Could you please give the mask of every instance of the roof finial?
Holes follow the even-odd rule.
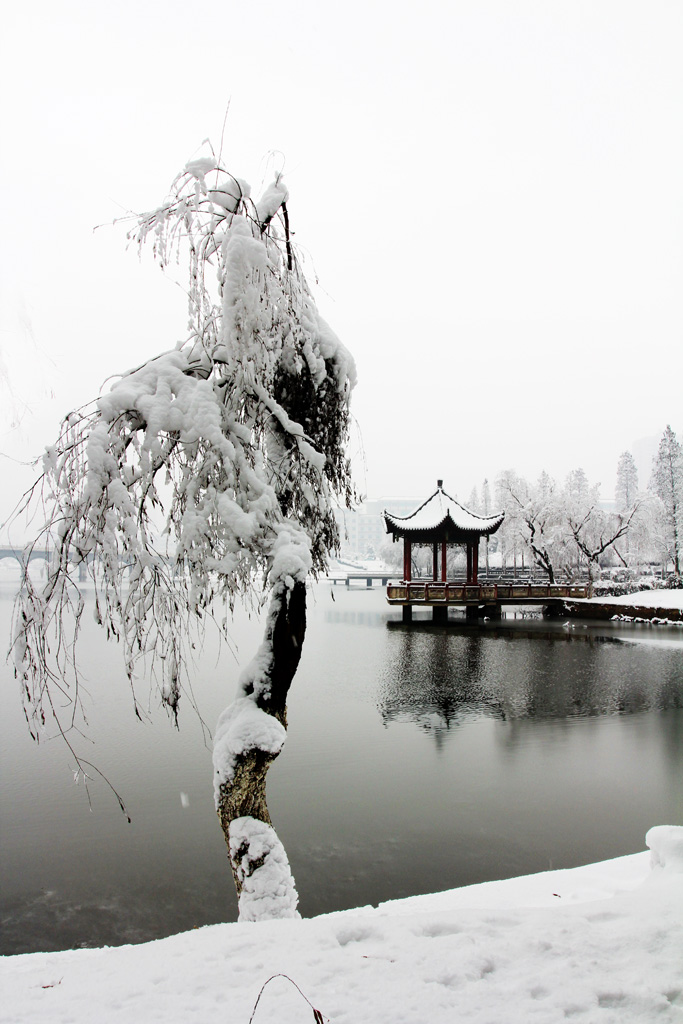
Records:
[[[442,489],[443,484],[443,480],[442,479],[438,479],[437,482],[437,487],[438,489]]]

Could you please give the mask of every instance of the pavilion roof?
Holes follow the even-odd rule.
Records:
[[[419,541],[430,541],[443,540],[456,542],[494,533],[504,520],[504,512],[489,516],[480,516],[472,512],[447,494],[439,480],[436,492],[410,515],[405,517],[396,516],[386,511],[383,512],[386,531],[398,537],[403,536]]]

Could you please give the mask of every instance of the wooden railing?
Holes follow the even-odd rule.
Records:
[[[540,583],[478,584],[429,582],[391,583],[387,585],[387,599],[390,604],[419,604],[430,605],[439,604],[524,603],[542,603],[552,600],[584,598],[587,594],[587,587],[579,584],[544,584]]]

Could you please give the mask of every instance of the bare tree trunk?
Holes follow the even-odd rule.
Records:
[[[306,582],[289,580],[291,585],[279,583],[273,591],[263,641],[255,659],[242,676],[237,699],[222,715],[217,729],[214,762],[218,774],[228,753],[229,766],[224,779],[216,785],[216,807],[228,850],[240,907],[240,919],[253,920],[263,917],[296,917],[297,896],[285,852],[273,828],[266,800],[266,773],[282,747],[287,723],[286,706],[288,691],[299,664],[306,627]],[[246,746],[242,738],[245,732],[240,726],[246,714],[251,738]],[[275,721],[263,717],[254,731],[253,718],[263,713]],[[257,746],[254,736],[262,737]]]

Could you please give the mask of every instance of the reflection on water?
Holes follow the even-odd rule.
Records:
[[[378,696],[378,707],[384,723],[409,719],[438,736],[467,716],[486,715],[503,719],[588,716],[607,714],[628,714],[683,707],[683,691],[681,669],[683,647],[672,656],[669,650],[655,650],[642,646],[627,649],[620,638],[581,631],[575,632],[539,623],[536,629],[501,627],[460,627],[456,624],[438,628],[428,623],[407,625],[390,622],[391,635]]]
[[[336,609],[326,611],[324,615],[324,620],[326,624],[333,625],[343,624],[347,625],[371,627],[376,628],[384,625],[387,617],[379,612],[356,610],[347,610]]]
[[[502,877],[599,860],[643,849],[645,832],[654,824],[683,822],[683,631],[649,631],[609,624],[571,630],[533,618],[474,624],[454,619],[445,628],[417,618],[409,627],[386,604],[383,590],[329,588],[321,584],[312,595],[302,661],[290,695],[288,742],[268,775],[269,807],[292,864],[304,916]],[[140,941],[236,916],[236,903],[224,843],[213,806],[211,757],[198,722],[186,707],[177,733],[162,716],[139,723],[133,716],[119,650],[106,645],[86,614],[81,663],[91,698],[88,709],[93,744],[86,752],[119,788],[134,821],[129,826],[103,785],[92,784],[92,813],[81,788],[72,785],[69,758],[61,744],[46,742],[36,748],[28,738],[10,668],[4,667],[7,699],[2,720],[0,811],[2,953]],[[239,657],[208,642],[196,667],[196,692],[203,718],[211,725],[231,698],[241,666],[252,656],[262,634],[257,619],[238,614],[232,634]],[[0,630],[9,630],[10,594],[0,592]]]

